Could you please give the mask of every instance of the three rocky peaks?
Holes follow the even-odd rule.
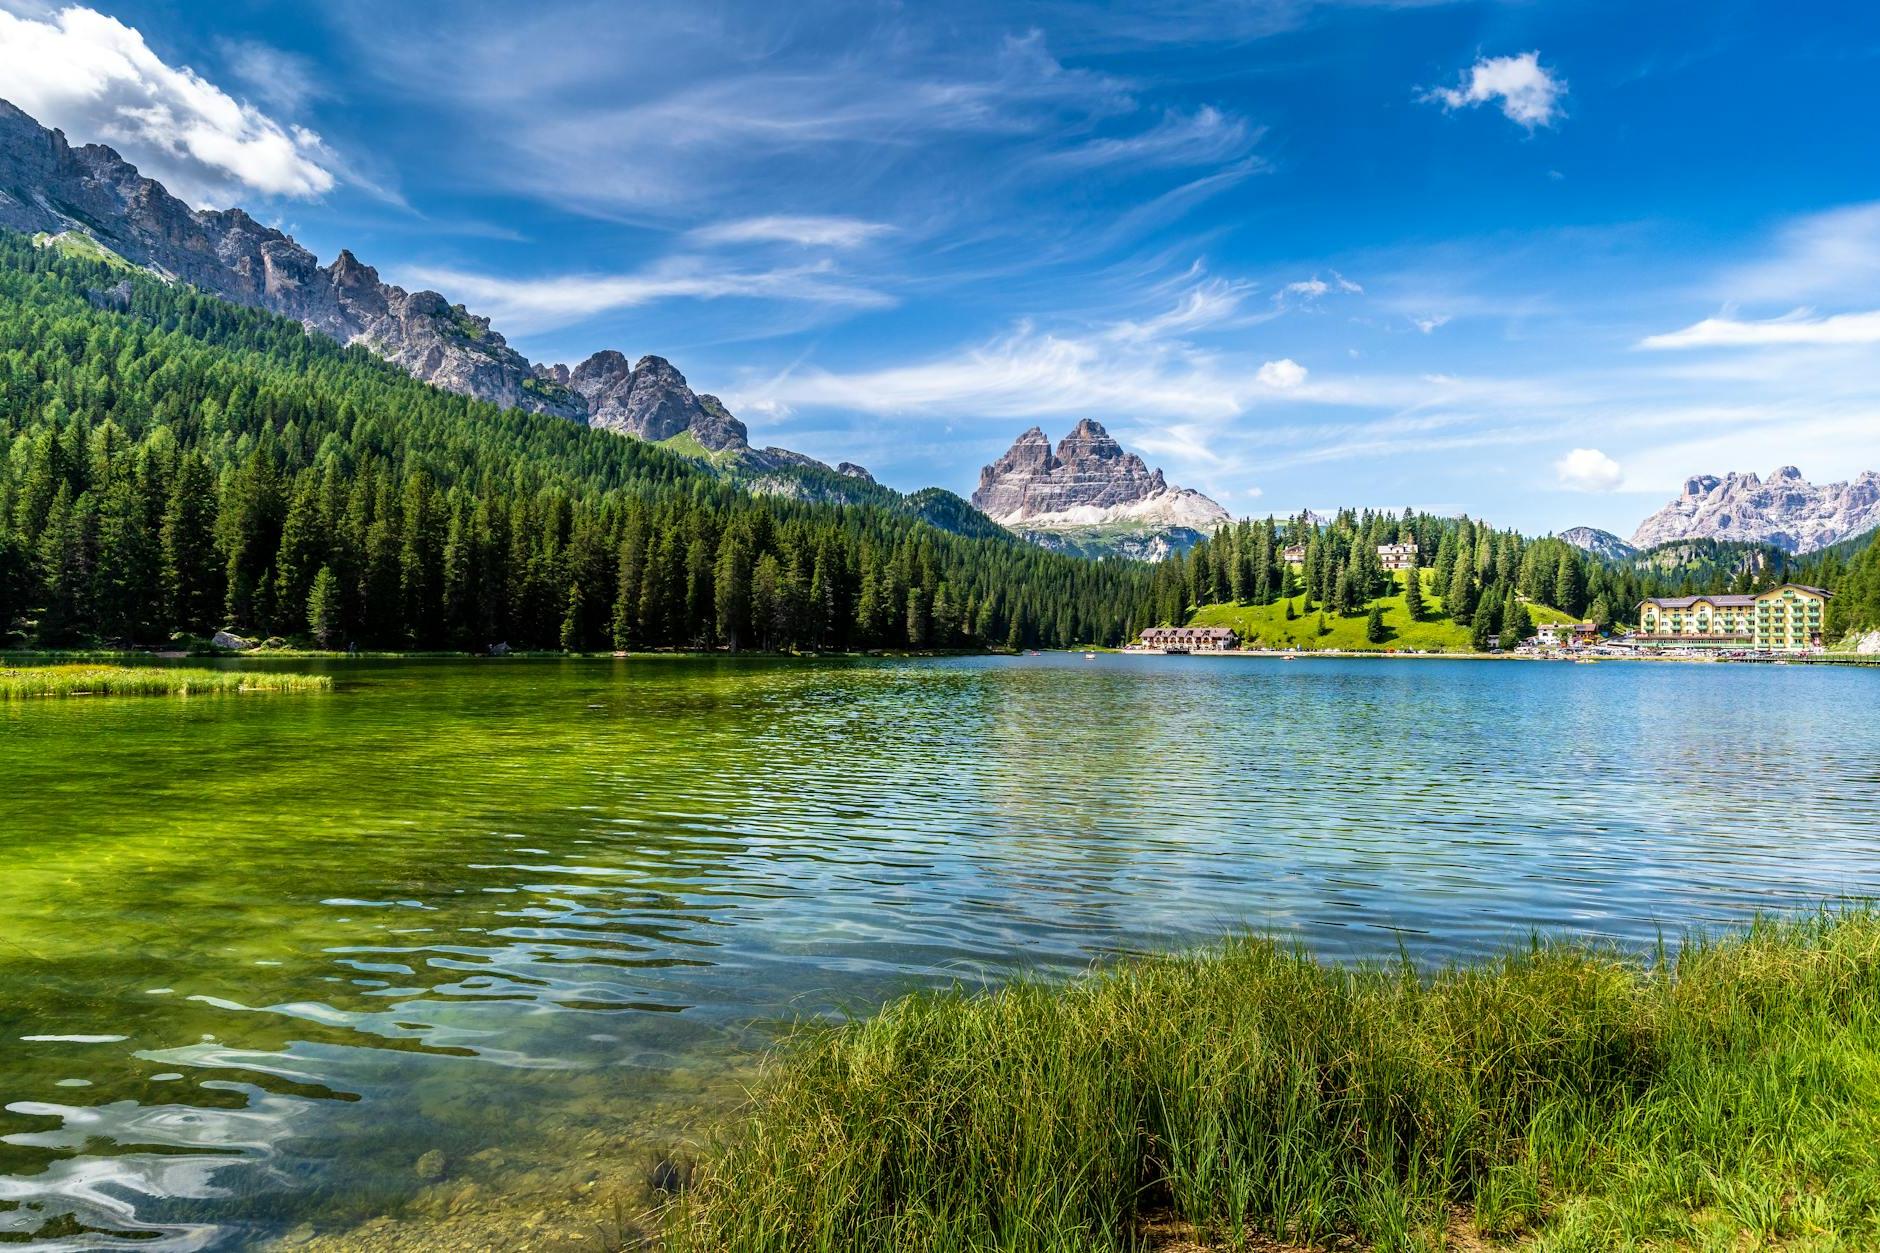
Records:
[[[534,365],[509,346],[488,320],[432,291],[413,292],[382,282],[376,270],[343,250],[329,267],[283,232],[262,225],[241,209],[194,210],[104,145],[70,146],[61,132],[43,127],[12,104],[0,100],[0,226],[39,236],[83,235],[133,264],[236,303],[280,313],[345,345],[360,344],[427,383],[505,407],[553,415],[658,442],[687,432],[706,453],[733,453],[746,468],[767,470],[789,465],[821,466],[811,458],[781,449],[751,450],[745,427],[713,396],[695,394],[668,360],[648,355],[631,367],[620,352],[602,350],[575,367]],[[842,472],[867,478],[858,466]]]
[[[1126,452],[1099,423],[1085,418],[1053,448],[1047,436],[1036,425],[1024,432],[1004,455],[983,469],[971,502],[992,519],[1035,540],[1057,547],[1080,547],[1076,540],[1094,541],[1103,533],[1124,533],[1125,543],[1108,545],[1132,555],[1159,555],[1185,546],[1230,518],[1225,508],[1197,491],[1168,485],[1161,469],[1151,470],[1138,455]]]

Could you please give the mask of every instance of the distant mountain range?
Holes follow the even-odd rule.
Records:
[[[1053,448],[1047,436],[1036,425],[1023,433],[1000,459],[983,468],[971,502],[993,520],[1046,547],[1095,555],[1111,553],[1155,560],[1186,549],[1231,516],[1219,504],[1195,490],[1169,486],[1161,469],[1151,470],[1139,456],[1125,451],[1100,423],[1085,418]]]
[[[1621,561],[1635,556],[1639,550],[1610,532],[1590,527],[1573,527],[1561,533],[1558,538],[1578,548],[1610,561]]]
[[[1783,466],[1765,480],[1752,473],[1695,476],[1687,480],[1680,496],[1641,523],[1629,543],[1641,551],[1676,540],[1697,538],[1770,544],[1792,554],[1809,553],[1880,527],[1880,473],[1867,471],[1846,482],[1817,485],[1809,483],[1795,466]]]

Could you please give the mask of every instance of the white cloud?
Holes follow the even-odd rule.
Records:
[[[1047,156],[1048,163],[1084,168],[1122,164],[1138,167],[1145,165],[1202,165],[1231,160],[1243,155],[1264,133],[1249,127],[1243,119],[1210,106],[1204,106],[1189,114],[1169,110],[1156,125],[1133,135],[1094,139]]]
[[[1856,300],[1868,298],[1880,283],[1880,201],[1841,206],[1787,222],[1777,233],[1774,246],[1766,258],[1725,272],[1715,287],[1719,299],[1749,302],[1795,302],[1807,300]]]
[[[1288,357],[1264,363],[1257,372],[1256,379],[1261,385],[1280,390],[1290,390],[1301,386],[1307,379],[1307,369]]]
[[[1416,329],[1423,334],[1427,335],[1449,322],[1451,318],[1446,314],[1430,314],[1432,315],[1412,316],[1411,320]]]
[[[1365,290],[1360,284],[1348,279],[1336,271],[1331,271],[1330,281],[1316,274],[1308,279],[1298,280],[1284,285],[1273,297],[1275,305],[1283,307],[1291,305],[1310,305],[1335,292],[1341,294],[1362,294]]]
[[[229,203],[244,190],[277,196],[316,197],[333,189],[332,157],[316,134],[301,127],[279,123],[251,105],[237,101],[187,67],[171,67],[150,50],[139,31],[88,8],[72,6],[39,21],[0,10],[0,94],[45,124],[63,129],[75,143],[102,141],[116,146],[144,172],[196,204]]]
[[[828,263],[776,269],[729,269],[712,267],[683,256],[638,273],[617,275],[574,275],[535,279],[515,279],[456,270],[418,267],[402,277],[418,285],[432,287],[511,328],[530,333],[574,323],[603,312],[677,298],[703,299],[744,298],[790,301],[863,308],[882,307],[895,303],[887,294],[849,283]]]
[[[1220,327],[1234,320],[1251,287],[1248,283],[1216,277],[1206,277],[1194,282],[1181,294],[1173,308],[1142,321],[1124,320],[1113,323],[1108,332],[1110,338],[1123,341],[1146,342],[1163,339],[1176,332]],[[1201,272],[1198,266],[1188,272],[1190,279],[1199,276]]]
[[[1639,343],[1642,348],[1662,350],[1669,349],[1787,346],[1838,346],[1880,344],[1880,311],[1841,314],[1817,318],[1807,310],[1798,310],[1786,316],[1769,320],[1746,321],[1728,317],[1709,318],[1677,331],[1650,336]]]
[[[1568,489],[1586,492],[1609,492],[1617,489],[1624,479],[1620,464],[1599,449],[1575,448],[1555,462],[1554,466],[1559,483]]]
[[[274,108],[288,112],[300,112],[311,102],[330,97],[332,93],[317,66],[305,58],[257,41],[224,39],[217,44],[230,72],[253,97]]]
[[[770,215],[722,222],[699,228],[690,233],[690,239],[703,244],[778,243],[838,248],[852,248],[894,231],[890,225],[851,217],[803,215]]]
[[[1442,104],[1449,111],[1497,101],[1505,116],[1529,130],[1554,124],[1562,114],[1560,98],[1566,91],[1565,83],[1539,63],[1537,51],[1517,55],[1479,59],[1463,76],[1458,87],[1430,89],[1421,94],[1424,101]]]

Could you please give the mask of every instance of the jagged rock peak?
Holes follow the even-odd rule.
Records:
[[[1765,481],[1754,473],[1704,474],[1686,479],[1681,495],[1642,523],[1632,538],[1632,545],[1643,550],[1676,540],[1696,538],[1769,543],[1791,552],[1806,553],[1861,534],[1880,525],[1880,474],[1869,470],[1848,481],[1817,486],[1808,482],[1796,466],[1781,466]]]
[[[877,481],[870,471],[865,467],[849,461],[842,461],[835,468],[837,473],[847,477],[853,478],[870,483],[876,483]]]
[[[0,100],[0,225],[29,234],[77,232],[157,275],[184,281],[230,302],[268,309],[345,344],[362,343],[425,382],[502,405],[580,419],[583,409],[573,395],[549,385],[482,320],[432,292],[411,293],[380,282],[377,273],[346,251],[329,268],[285,233],[262,224],[241,208],[195,211],[101,143],[72,148],[62,133],[43,127],[12,104]]]
[[[1200,529],[1228,519],[1227,511],[1200,493],[1168,486],[1161,470],[1150,470],[1140,457],[1123,449],[1101,424],[1085,418],[1054,449],[1040,427],[1024,431],[1003,456],[983,469],[971,503],[1002,524],[1048,529],[1054,526],[1087,526],[1126,521]]]

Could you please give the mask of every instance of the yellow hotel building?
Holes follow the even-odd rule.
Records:
[[[1730,594],[1648,599],[1640,603],[1637,642],[1641,645],[1776,652],[1803,652],[1823,646],[1825,607],[1832,594],[1822,588],[1786,583],[1756,595]]]

